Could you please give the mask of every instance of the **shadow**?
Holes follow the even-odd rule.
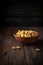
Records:
[[[24,44],[27,46],[43,46],[43,40],[40,39],[38,40],[34,43],[30,44]]]

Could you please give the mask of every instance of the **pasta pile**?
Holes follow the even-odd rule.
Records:
[[[31,30],[18,30],[18,32],[16,34],[17,36],[22,37],[33,37],[38,35],[38,32]]]

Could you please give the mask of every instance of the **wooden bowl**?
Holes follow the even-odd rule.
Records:
[[[37,41],[39,37],[39,33],[38,31],[38,35],[33,37],[20,37],[16,35],[15,34],[14,32],[14,36],[16,40],[16,41],[22,44],[31,44]]]

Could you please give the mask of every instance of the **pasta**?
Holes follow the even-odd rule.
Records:
[[[19,31],[15,34],[18,36],[23,37],[33,37],[38,35],[38,32],[31,30],[17,30]]]

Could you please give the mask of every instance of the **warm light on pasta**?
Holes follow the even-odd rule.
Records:
[[[31,30],[18,30],[18,32],[16,34],[17,36],[22,37],[33,37],[38,35],[38,32]]]

